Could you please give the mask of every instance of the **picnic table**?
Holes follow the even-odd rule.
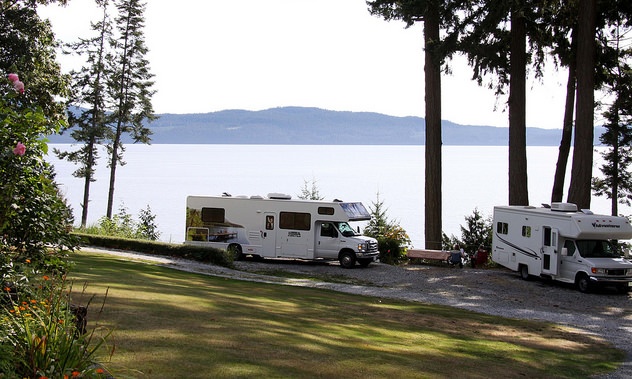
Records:
[[[447,261],[450,256],[450,252],[443,250],[418,249],[408,249],[407,254],[409,258],[413,258],[429,260]]]

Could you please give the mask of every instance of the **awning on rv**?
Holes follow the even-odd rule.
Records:
[[[352,203],[344,203],[340,203],[343,210],[349,218],[350,221],[357,221],[370,220],[371,216],[362,203],[358,202]]]

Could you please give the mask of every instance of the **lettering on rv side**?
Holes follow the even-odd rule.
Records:
[[[296,231],[292,231],[288,232],[288,237],[296,237],[300,238],[301,237],[301,233]]]
[[[593,222],[592,225],[595,228],[620,228],[620,225],[616,224],[602,224],[597,222]]]

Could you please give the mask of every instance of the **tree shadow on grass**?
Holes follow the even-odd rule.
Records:
[[[117,346],[109,366],[115,375],[152,378],[319,377],[355,378],[386,377],[585,377],[614,367],[612,361],[621,360],[622,354],[596,338],[550,324],[506,319],[445,307],[345,294],[324,290],[248,282],[188,273],[107,256],[83,254],[74,258],[77,263],[71,274],[76,283],[87,282],[89,292],[103,293],[110,288],[101,320],[89,321],[89,328],[98,324],[113,331],[109,342]]]

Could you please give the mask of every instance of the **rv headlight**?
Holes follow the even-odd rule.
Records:
[[[593,274],[604,275],[606,274],[606,269],[602,268],[596,268],[594,267],[590,269]]]
[[[368,250],[367,245],[367,243],[358,243],[358,252],[363,252]]]

